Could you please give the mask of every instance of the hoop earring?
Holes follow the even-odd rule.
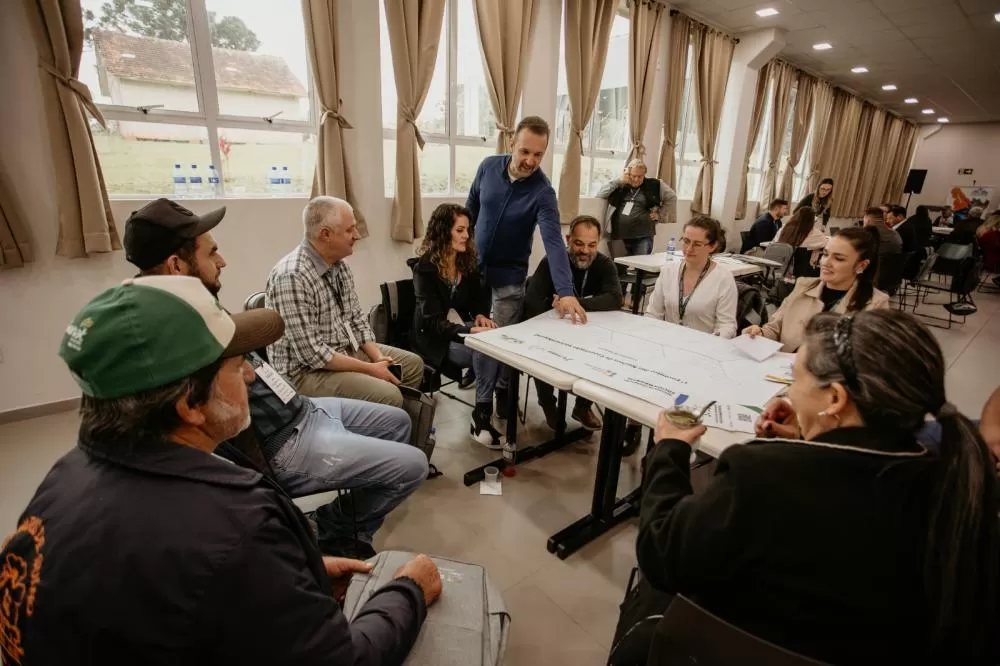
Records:
[[[825,410],[818,412],[817,416],[820,417],[825,417],[830,416],[826,410]],[[831,415],[838,423],[839,425],[840,421],[840,415],[838,414]]]

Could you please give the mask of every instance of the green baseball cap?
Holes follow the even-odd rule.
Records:
[[[61,344],[59,354],[86,395],[101,399],[119,398],[172,384],[223,358],[238,356],[266,346],[280,338],[284,331],[284,322],[277,312],[262,308],[230,316],[197,278],[181,276],[151,276],[131,279],[103,292],[83,307],[67,328]]]

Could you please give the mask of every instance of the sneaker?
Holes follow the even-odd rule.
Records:
[[[476,377],[474,372],[471,368],[466,370],[464,374],[458,382],[458,385],[460,389],[464,390],[469,388],[475,384]]]
[[[581,424],[585,429],[593,431],[599,430],[603,427],[603,423],[599,416],[594,412],[591,406],[587,405],[586,408],[582,408],[579,404],[575,404],[572,414],[572,418]]]
[[[556,402],[540,402],[539,405],[543,411],[546,423],[548,427],[555,431],[560,420],[558,408]]]
[[[473,410],[472,417],[472,422],[470,425],[470,433],[475,441],[488,449],[499,450],[503,449],[503,439],[500,433],[491,423],[491,414],[484,409],[477,407]]]
[[[623,457],[628,457],[634,455],[638,450],[641,444],[642,434],[643,429],[641,424],[633,422],[629,422],[627,426],[623,444],[623,448],[622,453]]]

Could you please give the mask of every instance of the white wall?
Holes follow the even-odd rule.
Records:
[[[970,186],[974,184],[982,186],[992,186],[997,188],[990,210],[996,209],[1000,201],[1000,123],[983,123],[977,124],[924,125],[920,130],[911,169],[928,169],[927,175],[921,194],[913,196],[910,203],[911,212],[916,205],[945,205],[949,203],[948,195],[952,186]],[[972,168],[975,172],[970,176],[958,175],[958,169]]]

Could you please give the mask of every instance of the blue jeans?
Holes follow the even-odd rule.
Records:
[[[627,252],[627,256],[640,255],[647,255],[652,253],[654,237],[650,236],[642,237],[622,240],[625,246]]]
[[[404,410],[387,405],[343,398],[310,398],[310,411],[271,461],[278,482],[290,495],[297,497],[335,490],[351,490],[358,527],[358,539],[369,543],[389,512],[413,492],[428,475],[428,462],[424,453],[410,444],[411,419]],[[315,513],[321,539],[341,540],[353,537],[352,515],[335,502],[319,508]]]
[[[509,372],[500,362],[482,354],[473,354],[473,365],[476,376],[476,404],[492,403],[495,389],[505,389],[509,382]],[[492,319],[500,327],[516,324],[520,320],[525,294],[525,283],[492,288]]]

